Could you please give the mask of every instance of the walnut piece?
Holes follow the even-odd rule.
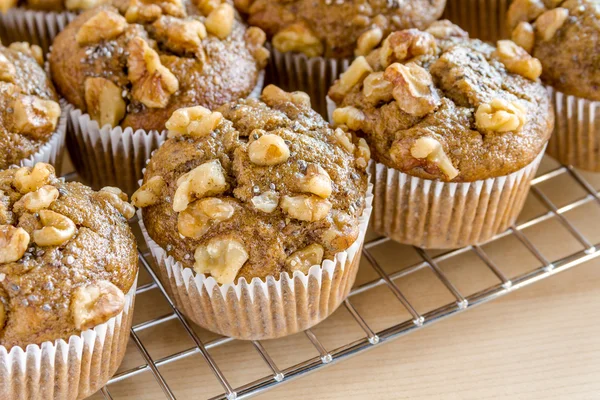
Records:
[[[195,260],[194,269],[197,273],[204,274],[209,274],[220,284],[225,284],[234,283],[236,276],[247,260],[249,256],[242,242],[232,238],[223,238],[217,237],[210,240],[205,246],[201,246],[196,249],[194,256]]]
[[[71,301],[71,312],[73,316],[74,324],[76,328],[82,331],[89,329],[106,322],[117,315],[123,310],[125,303],[125,297],[122,291],[116,286],[107,280],[102,280],[91,284],[77,287],[73,293]]]
[[[192,1],[204,16],[208,15],[221,4],[221,0],[194,0],[196,1]]]
[[[414,63],[409,63],[405,65],[398,63],[394,63],[386,68],[384,78],[394,85],[393,96],[399,108],[403,111],[413,116],[422,117],[434,111],[441,103],[438,93],[434,88],[431,74],[428,71]]]
[[[43,66],[44,62],[44,58],[43,51],[38,45],[33,45],[29,43],[25,42],[14,42],[9,45],[10,49],[17,51],[34,58],[39,65]]]
[[[364,138],[360,138],[356,147],[355,156],[355,162],[357,167],[364,170],[367,166],[370,160],[371,152],[369,146]]]
[[[313,265],[320,265],[322,262],[324,254],[324,247],[318,244],[314,243],[304,248],[296,251],[287,258],[285,262],[286,270],[292,273],[295,271],[299,271],[306,275]]]
[[[59,193],[55,186],[45,185],[33,192],[30,192],[26,194],[13,205],[13,210],[17,212],[24,210],[34,213],[47,208],[59,197]]]
[[[37,163],[33,168],[25,167],[19,168],[15,173],[13,182],[13,186],[22,194],[33,192],[37,190],[48,183],[51,175],[54,175],[55,171],[52,165],[44,163]]]
[[[0,264],[15,262],[22,258],[28,247],[30,240],[29,234],[22,228],[17,228],[11,225],[0,225]]]
[[[141,24],[153,22],[161,16],[163,11],[161,7],[157,4],[148,3],[138,0],[130,0],[129,4],[125,13],[125,17],[128,23],[137,23]]]
[[[349,132],[347,132],[340,128],[336,128],[334,131],[333,137],[337,143],[339,145],[347,152],[350,154],[353,154],[355,150],[355,146],[352,142],[352,134]]]
[[[164,126],[169,130],[168,137],[171,138],[184,135],[188,135],[194,137],[203,137],[208,135],[216,129],[221,124],[223,117],[220,112],[212,112],[208,109],[201,106],[193,106],[195,107],[182,108],[175,111]]]
[[[154,176],[146,182],[133,194],[131,199],[134,206],[140,208],[147,207],[155,204],[161,199],[159,197],[166,185],[164,179],[160,176]]]
[[[106,125],[113,127],[118,126],[120,122],[124,117],[126,112],[126,104],[122,96],[122,89],[111,81],[107,79],[99,77],[90,77],[85,80],[84,88],[85,90],[85,99],[88,115],[102,127]]]
[[[335,109],[332,116],[333,118],[334,126],[346,126],[353,130],[360,130],[365,117],[364,113],[360,110],[352,106],[348,106]]]
[[[218,198],[206,198],[192,202],[185,210],[178,214],[178,232],[183,236],[195,239],[201,238],[215,223],[225,221],[231,218],[235,211],[232,205]]]
[[[296,52],[303,53],[308,57],[316,57],[323,54],[324,48],[320,39],[303,23],[296,23],[286,27],[275,34],[272,40],[273,47],[282,53],[291,52]]]
[[[411,155],[417,159],[426,159],[439,167],[439,168],[447,177],[450,180],[454,179],[459,173],[459,172],[453,165],[451,161],[445,152],[440,142],[430,137],[422,137],[417,139],[411,148]]]
[[[408,60],[420,55],[433,54],[437,53],[437,45],[434,37],[432,34],[414,29],[409,29],[391,33],[384,41],[379,56],[382,67],[386,67],[393,63]]]
[[[135,213],[135,209],[132,205],[127,202],[128,196],[120,189],[116,187],[104,187],[97,193],[98,197],[104,199],[110,204],[122,215],[127,219],[131,219]]]
[[[305,175],[301,177],[298,182],[298,189],[302,192],[315,194],[323,198],[328,198],[331,194],[333,189],[332,186],[332,181],[327,171],[318,164],[311,163],[307,166]]]
[[[179,90],[179,81],[170,70],[162,65],[158,53],[150,47],[146,41],[140,37],[136,37],[129,42],[128,47],[129,56],[127,60],[128,72],[128,77],[133,85],[132,92],[133,98],[150,108],[162,108],[166,107],[172,94]]]
[[[202,41],[207,35],[207,31],[204,25],[199,21],[195,19],[181,19],[169,16],[163,16],[155,21],[152,26],[156,31],[156,37],[163,38],[165,46],[174,53],[181,55],[189,54],[196,55],[201,59],[203,58],[202,47]]]
[[[539,16],[535,23],[535,28],[537,35],[541,40],[546,41],[552,39],[558,30],[562,27],[569,15],[569,10],[565,8],[559,7],[545,12]]]
[[[59,246],[65,243],[75,235],[76,231],[76,226],[70,218],[56,212],[49,210],[40,210],[38,215],[43,226],[41,229],[33,231],[33,241],[39,246]]]
[[[50,100],[45,100],[33,95],[19,95],[14,101],[12,107],[14,111],[12,123],[12,129],[19,133],[30,136],[35,139],[42,139],[48,137],[56,128],[61,112],[60,106],[57,102]]]
[[[488,104],[481,104],[477,110],[475,116],[477,128],[489,132],[496,132],[501,133],[520,130],[526,122],[526,109],[517,101],[510,102],[499,98],[495,98]]]
[[[189,172],[181,176],[177,181],[177,188],[173,200],[173,211],[180,212],[185,210],[190,202],[195,198],[199,198],[221,194],[227,190],[229,186],[226,180],[225,172],[223,169],[219,160],[213,160],[200,165]]]
[[[364,56],[358,56],[352,63],[346,71],[342,73],[332,89],[332,93],[334,96],[343,96],[350,92],[354,87],[362,82],[367,76],[373,72],[373,70]]]
[[[255,196],[250,200],[254,208],[265,213],[272,213],[277,209],[279,202],[280,195],[274,191],[271,190],[264,192],[257,196]]]
[[[261,166],[270,166],[280,164],[286,162],[290,156],[290,150],[284,139],[277,135],[273,134],[265,134],[254,140],[248,145],[248,154],[250,161],[254,164]]]
[[[510,32],[521,22],[527,22],[535,20],[539,16],[546,10],[546,8],[542,0],[514,0],[510,6],[507,13],[507,23]]]
[[[261,98],[267,105],[273,107],[287,103],[291,103],[302,109],[311,109],[311,102],[310,97],[306,93],[299,91],[291,92],[287,92],[272,84],[271,84],[264,88],[262,93]]]
[[[235,12],[232,6],[227,3],[221,4],[209,14],[205,21],[205,25],[208,32],[216,36],[222,40],[226,39],[231,34],[235,17]]]
[[[264,68],[266,65],[271,52],[263,46],[266,40],[266,33],[261,29],[257,27],[249,27],[245,34],[245,40],[247,44],[248,49],[255,59],[259,68]]]
[[[16,69],[14,65],[4,54],[0,53],[0,81],[5,82],[14,83],[16,76]]]
[[[467,38],[469,37],[468,33],[463,30],[458,26],[447,20],[442,20],[440,21],[436,21],[429,26],[425,31],[433,36],[438,39],[448,39],[453,37],[460,38]]]
[[[517,74],[534,81],[538,79],[542,72],[542,66],[540,61],[532,56],[524,49],[520,47],[511,40],[500,40],[497,44],[497,49],[494,51],[493,56],[499,59],[505,66],[508,71]]]
[[[321,220],[325,218],[333,206],[329,201],[314,195],[298,195],[296,196],[283,196],[280,206],[285,213],[292,218],[304,221],[313,222]]]
[[[392,83],[384,79],[384,71],[372,73],[365,78],[363,84],[363,94],[367,100],[376,104],[382,102],[387,103],[393,99],[393,87]]]
[[[369,54],[375,47],[377,47],[383,38],[383,32],[380,27],[375,27],[361,34],[358,38],[357,43],[357,47],[355,50],[355,56],[365,56]]]
[[[87,10],[109,2],[108,0],[65,0],[65,7],[69,10]]]
[[[511,37],[512,41],[521,47],[530,54],[533,50],[535,42],[535,35],[533,26],[527,22],[520,22],[517,26],[512,32]]]
[[[111,40],[116,38],[124,32],[128,25],[126,19],[114,11],[104,10],[99,12],[84,23],[79,29],[76,35],[76,41],[81,46],[98,43],[105,40]]]

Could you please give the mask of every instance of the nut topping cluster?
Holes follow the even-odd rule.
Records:
[[[232,283],[242,276],[249,280],[298,270],[306,273],[310,267],[346,249],[355,241],[358,234],[358,219],[365,205],[366,167],[371,155],[366,143],[342,131],[341,139],[311,107],[309,97],[302,92],[287,93],[274,86],[269,86],[263,90],[262,100],[243,100],[225,105],[213,112],[196,107],[175,111],[168,123],[170,139],[155,153],[147,167],[143,184],[132,198],[134,205],[143,208],[144,222],[151,237],[173,257],[198,273],[209,274],[221,284]]]
[[[516,0],[512,2],[507,14],[507,21],[509,29],[512,33],[512,40],[530,52],[532,51],[535,40],[547,41],[551,40],[567,19],[569,15],[569,10],[558,6],[562,1],[545,2],[541,0]]]

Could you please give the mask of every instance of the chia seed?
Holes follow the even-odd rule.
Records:
[[[23,299],[22,301],[21,299],[21,304],[24,306],[28,306],[29,304],[28,300],[27,299]]]
[[[54,288],[53,284],[52,282],[48,282],[44,284],[43,288],[48,291],[52,291]]]
[[[20,288],[19,286],[15,284],[11,284],[10,287],[12,291],[17,292],[21,289]]]
[[[360,177],[356,172],[352,172],[351,174],[351,178],[354,180],[359,180],[360,178]]]
[[[189,260],[190,259],[190,255],[188,254],[187,253],[184,257],[185,260]]]
[[[67,190],[63,188],[59,188],[58,191],[61,196],[67,196],[68,194]]]
[[[256,132],[254,135],[253,133],[253,138],[254,140],[258,140],[259,138],[259,136]]]
[[[31,302],[37,302],[39,299],[37,295],[30,295],[29,297],[28,295],[28,300]]]
[[[166,196],[165,199],[165,200],[167,203],[171,203],[171,198],[170,196]]]
[[[36,254],[37,257],[42,257],[45,253],[45,251],[43,250],[39,250]]]
[[[276,185],[274,183],[270,183],[269,187],[271,190],[275,190],[276,189]]]
[[[213,139],[217,138],[217,133],[218,132],[214,131],[213,132],[212,131],[210,135]]]
[[[298,165],[300,169],[300,170],[304,172],[307,168],[307,164],[306,161],[302,160],[298,160]]]
[[[67,265],[70,265],[74,263],[75,261],[74,257],[70,255],[66,258],[66,261],[65,261]]]
[[[253,189],[253,193],[257,195],[261,193],[260,188],[258,186],[254,186]]]
[[[172,245],[168,244],[166,247],[166,249],[167,251],[171,251],[172,249]]]
[[[48,312],[52,310],[51,306],[47,304],[45,304],[42,306],[42,310]]]

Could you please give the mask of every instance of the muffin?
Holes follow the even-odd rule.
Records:
[[[490,42],[496,42],[497,40],[510,38],[510,36],[506,28],[506,14],[512,0],[447,0],[447,5],[441,18],[447,19],[456,24],[469,33],[470,37]]]
[[[310,106],[310,98],[303,92],[288,93],[270,84],[263,92],[261,100],[247,99],[229,103],[212,112],[202,107],[183,108],[175,112],[167,124],[170,138],[160,147],[149,161],[142,185],[132,198],[134,205],[142,208],[142,231],[159,267],[161,277],[177,305],[190,319],[207,329],[231,337],[253,340],[281,337],[309,328],[331,314],[346,297],[355,279],[369,216],[371,199],[366,171],[370,151],[363,140],[356,140],[341,131],[334,131]]]
[[[263,29],[271,39],[272,55],[269,71],[268,82],[277,84],[286,90],[302,90],[307,92],[313,101],[316,110],[325,116],[326,112],[325,96],[327,90],[340,73],[344,71],[355,56],[365,55],[392,31],[409,28],[424,28],[441,16],[446,0],[394,0],[390,1],[376,0],[341,1],[325,0],[314,1],[308,0],[281,1],[277,0],[235,0],[236,7],[247,16],[249,24]]]
[[[124,355],[131,325],[137,270],[137,253],[135,241],[125,218],[133,216],[134,210],[123,193],[114,187],[95,192],[80,183],[67,183],[56,177],[53,166],[38,162],[34,167],[11,168],[0,172],[1,213],[0,218],[0,366],[0,398],[10,400],[53,398],[83,398],[92,394],[105,384],[118,367]]]
[[[371,149],[374,162],[369,168],[375,185],[374,229],[399,242],[426,248],[453,248],[484,242],[511,226],[518,216],[552,130],[554,115],[546,90],[539,80],[541,69],[539,61],[511,41],[499,41],[497,48],[478,40],[468,38],[468,34],[448,21],[438,21],[424,31],[413,29],[394,32],[384,40],[383,45],[364,57],[358,57],[328,92],[336,108],[331,115],[337,129],[364,137]]]
[[[600,119],[597,114],[600,107],[600,0],[569,0],[561,2],[515,0],[508,12],[508,24],[513,40],[539,59],[543,67],[542,80],[547,86],[557,113],[555,133],[548,147],[548,153],[564,164],[570,164],[583,169],[600,172]]]
[[[50,70],[58,91],[70,104],[69,122],[72,126],[68,144],[76,169],[94,189],[107,185],[117,186],[129,193],[135,191],[145,161],[166,137],[165,122],[176,109],[193,105],[215,108],[230,101],[249,96],[257,86],[261,86],[260,78],[269,53],[262,45],[266,38],[264,32],[258,28],[248,28],[236,19],[233,7],[227,4],[217,5],[206,17],[199,15],[185,16],[185,9],[168,7],[169,3],[127,6],[124,18],[115,7],[105,6],[84,12],[57,36],[50,54]]]
[[[49,78],[42,67],[43,58],[41,49],[37,46],[22,42],[18,42],[6,47],[0,45],[0,169],[5,169],[12,165],[31,165],[37,161],[50,162],[60,168],[66,128],[66,120],[61,117],[61,110],[55,90]]]

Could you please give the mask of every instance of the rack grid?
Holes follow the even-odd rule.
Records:
[[[594,211],[600,215],[600,182],[593,183],[580,172],[569,166],[555,166],[548,169],[533,180],[528,203],[536,201],[539,211],[533,216],[527,216],[515,226],[484,244],[443,252],[433,252],[396,244],[384,237],[371,237],[364,245],[361,269],[371,268],[371,277],[355,285],[348,298],[336,313],[346,311],[351,318],[344,320],[361,332],[360,337],[329,350],[318,335],[318,327],[303,332],[306,338],[317,354],[285,368],[277,365],[264,342],[250,342],[268,373],[260,378],[238,385],[233,385],[211,352],[236,340],[224,337],[201,339],[201,330],[186,319],[176,308],[155,274],[150,254],[141,247],[139,253],[140,268],[149,275],[148,282],[141,284],[137,290],[138,296],[152,292],[162,297],[168,306],[165,314],[135,322],[131,332],[130,346],[138,350],[141,361],[133,367],[129,361],[94,398],[119,399],[110,388],[143,373],[151,373],[165,399],[181,398],[175,394],[169,378],[161,369],[172,363],[195,356],[200,356],[219,384],[220,393],[208,395],[209,400],[228,399],[244,399],[257,395],[274,387],[336,363],[444,319],[505,295],[511,292],[600,256],[600,231],[584,234],[571,214],[585,207],[597,207]],[[381,295],[381,288],[390,293],[406,317],[383,329],[376,329],[355,303],[355,299],[366,293]],[[449,293],[448,302],[431,306],[424,313],[411,299],[401,281],[424,271],[429,274]],[[178,323],[193,346],[158,357],[153,357],[143,336],[145,331],[170,323]],[[495,281],[466,295],[454,269],[442,265],[461,263],[464,257],[475,258]],[[549,222],[553,223],[553,235],[559,225],[575,243],[566,254],[550,257],[540,247],[537,227]],[[532,268],[525,271],[514,272],[514,260],[502,263],[493,248],[494,243],[509,239],[513,241],[513,246],[518,243],[535,262]],[[382,256],[382,247],[414,251],[416,261],[397,270],[391,272]],[[565,194],[580,193],[575,200]],[[132,227],[137,231],[137,223],[133,222]],[[129,351],[126,359],[133,353]]]

